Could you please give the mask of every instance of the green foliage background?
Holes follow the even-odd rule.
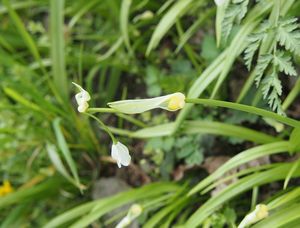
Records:
[[[202,225],[206,227],[236,227],[245,215],[259,203],[269,205],[270,216],[253,227],[292,227],[300,222],[299,157],[299,102],[300,80],[296,77],[299,72],[300,31],[298,20],[300,9],[300,2],[293,0],[265,0],[255,1],[241,0],[225,1],[223,6],[217,8],[213,1],[203,0],[152,1],[148,0],[77,0],[28,0],[22,1],[2,0],[0,7],[0,88],[0,180],[10,180],[15,191],[0,198],[0,227],[65,227],[106,226],[120,220],[127,212],[122,213],[107,221],[102,216],[123,205],[135,203],[142,204],[144,211],[137,221],[144,227],[196,227]],[[188,104],[178,113],[155,111],[133,116],[120,114],[102,113],[98,115],[115,135],[128,145],[135,165],[150,178],[152,183],[145,185],[133,184],[135,189],[97,201],[91,198],[92,187],[98,178],[115,174],[116,165],[109,162],[110,142],[97,122],[77,113],[72,80],[81,85],[92,95],[90,107],[106,107],[107,102],[124,99],[153,97],[179,91],[186,94]],[[214,172],[207,175],[203,168],[205,160],[217,148],[224,155],[232,157]],[[272,156],[283,153],[281,161],[243,169],[228,175],[223,175],[233,169],[264,156]],[[187,170],[179,181],[175,181],[174,174],[182,165]],[[226,183],[226,187],[214,196],[210,194],[221,183]],[[271,192],[270,185],[275,183],[281,186]]]

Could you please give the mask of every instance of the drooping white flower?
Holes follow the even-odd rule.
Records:
[[[245,217],[239,225],[238,228],[244,228],[261,220],[267,217],[268,215],[268,209],[267,205],[262,204],[258,204],[255,209],[255,210],[250,213],[247,215]]]
[[[126,227],[135,219],[141,214],[143,209],[142,208],[139,204],[135,204],[131,206],[126,216],[117,224],[116,228],[124,228]]]
[[[227,0],[214,0],[216,5],[219,6],[223,5],[226,1]]]
[[[88,109],[89,105],[88,102],[91,98],[88,92],[82,88],[82,87],[77,84],[73,82],[72,83],[81,91],[75,95],[75,98],[78,105],[78,111],[80,112],[84,112]]]
[[[122,165],[124,166],[128,166],[130,164],[131,160],[131,156],[130,156],[128,148],[123,144],[119,142],[118,141],[115,145],[114,142],[111,149],[111,157],[115,160],[116,160],[118,166],[120,169]]]
[[[163,96],[147,99],[140,99],[124,100],[108,103],[109,106],[114,109],[120,112],[127,114],[135,114],[144,112],[153,109],[159,108],[164,109],[170,111],[176,111],[183,108],[185,104],[185,95],[179,92]]]

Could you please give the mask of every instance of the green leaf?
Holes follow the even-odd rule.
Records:
[[[253,228],[257,228],[274,227],[291,227],[289,226],[284,226],[288,223],[300,218],[300,204],[298,203],[285,207],[283,207],[279,210],[269,216],[257,224],[253,226]]]
[[[106,213],[111,211],[123,205],[139,200],[143,199],[156,197],[170,193],[180,191],[181,188],[177,185],[170,183],[165,183],[160,183],[150,184],[140,188],[120,193],[111,197],[106,198],[82,204],[63,213],[54,218],[47,223],[44,227],[45,228],[59,227],[68,222],[78,219],[75,223],[68,227],[86,227],[94,221],[102,216]]]
[[[47,143],[46,148],[49,157],[51,161],[59,173],[63,176],[69,181],[76,186],[79,187],[77,184],[77,183],[70,175],[67,170],[64,166],[62,160],[61,160],[59,155],[56,149],[55,145],[54,145]]]
[[[201,190],[210,184],[215,181],[227,172],[232,169],[238,166],[247,162],[263,156],[284,152],[288,150],[289,148],[289,143],[284,141],[280,142],[277,142],[264,145],[255,147],[244,151],[235,156],[225,163],[220,167],[213,173],[203,180],[193,188],[190,190],[189,195],[191,195]]]
[[[284,182],[283,189],[286,189],[291,178],[294,173],[298,168],[300,163],[300,159],[299,159],[293,163],[292,166],[289,171],[286,177]]]
[[[293,76],[297,76],[297,73],[293,65],[292,66],[291,58],[290,56],[286,56],[285,57],[284,52],[278,51],[280,52],[277,52],[273,59],[273,64],[276,66],[278,66],[280,72],[284,72],[287,75]]]
[[[253,34],[248,37],[248,40],[249,44],[245,50],[244,53],[245,53],[244,58],[245,63],[249,71],[251,68],[251,66],[253,58],[255,53],[258,49],[264,36],[262,33],[257,33],[259,34]]]
[[[296,55],[300,55],[300,34],[299,25],[295,22],[297,22],[297,18],[293,18],[291,19],[285,20],[280,22],[277,31],[277,36],[276,40],[280,43],[280,45],[284,46],[286,50],[290,51],[296,54]]]
[[[300,150],[300,128],[296,127],[298,128],[293,129],[292,133],[290,135],[290,140],[289,138],[290,146],[290,152],[293,153],[297,151],[298,150]]]
[[[260,55],[258,59],[257,64],[255,68],[255,74],[256,72],[255,78],[257,88],[258,87],[262,79],[263,75],[265,71],[269,65],[272,59],[272,55],[268,54],[264,54],[266,55]]]
[[[275,142],[281,139],[270,136],[261,132],[255,131],[247,128],[225,123],[208,121],[201,121],[198,120],[194,121],[184,121],[181,131],[182,134],[209,134],[240,138],[242,139],[264,144],[265,143]],[[175,123],[167,123],[169,124],[164,124],[152,127],[145,128],[131,133],[124,134],[134,138],[147,138],[168,136],[172,134],[172,130]]]
[[[68,85],[67,78],[65,70],[65,60],[64,37],[64,0],[50,0],[50,30],[51,50],[52,70],[55,86],[62,99],[66,100],[68,96]]]
[[[41,60],[41,57],[36,45],[35,45],[34,41],[30,35],[27,31],[21,19],[15,11],[11,4],[9,0],[2,0],[8,11],[10,16],[18,30],[23,39],[34,58],[39,64],[40,68],[42,69],[44,74],[46,74],[46,71]]]
[[[240,194],[254,187],[255,186],[259,186],[268,183],[284,179],[286,174],[289,170],[290,164],[283,164],[279,166],[269,170],[247,176],[228,186],[223,191],[219,192],[216,196],[212,197],[207,201],[203,204],[191,215],[184,225],[184,227],[197,227],[202,224],[204,220],[220,207],[223,204],[227,201]],[[300,177],[300,168],[293,175],[293,177]],[[275,223],[270,226],[261,226],[264,227],[276,227]],[[297,212],[297,217],[300,216],[299,210]]]
[[[188,8],[190,4],[193,0],[179,0],[172,6],[160,21],[155,30],[152,36],[147,48],[146,55],[149,55],[152,49],[156,48],[156,47],[162,38],[167,32],[175,23],[178,18],[180,18],[183,13],[185,13]]]
[[[67,163],[68,167],[69,167],[77,185],[78,186],[80,186],[80,183],[76,166],[76,164],[73,159],[71,155],[71,153],[65,139],[63,134],[61,130],[60,124],[60,120],[61,119],[57,118],[53,121],[53,126],[58,144],[59,148],[62,153],[63,156]],[[66,174],[66,173],[63,169],[62,171]]]
[[[295,120],[269,111],[251,106],[236,103],[217,100],[209,99],[194,99],[186,98],[185,102],[190,103],[199,104],[213,106],[228,108],[230,109],[237,110],[249,113],[251,113],[264,117],[271,118],[292,127],[300,127],[300,121]]]
[[[25,106],[26,107],[38,112],[44,113],[44,109],[43,111],[39,106],[32,102],[28,100],[23,96],[16,91],[11,88],[6,87],[5,86],[4,91],[6,94],[17,102]]]
[[[120,27],[123,39],[125,43],[128,50],[131,51],[131,49],[129,37],[128,26],[129,16],[130,8],[132,1],[133,0],[122,0],[120,15]]]

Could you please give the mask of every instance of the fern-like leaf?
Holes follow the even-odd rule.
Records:
[[[290,19],[283,21],[280,22],[277,31],[277,37],[276,39],[279,43],[282,46],[287,50],[297,55],[300,55],[300,34],[299,25],[296,18],[292,18],[294,19]]]
[[[254,56],[256,51],[257,51],[264,36],[265,35],[258,33],[260,34],[254,34],[249,36],[248,38],[249,44],[245,50],[244,53],[244,60],[248,70],[252,69],[251,68],[252,63],[253,59]]]
[[[229,5],[226,10],[223,22],[222,23],[222,37],[225,42],[226,42],[229,36],[232,29],[233,25],[235,21],[239,24],[241,21],[245,16],[248,10],[248,8],[249,0],[233,0],[232,4]]]
[[[291,57],[289,56],[285,56],[283,52],[279,51],[281,52],[277,52],[276,55],[273,56],[273,63],[276,67],[277,65],[280,72],[284,72],[287,75],[293,76],[297,76],[297,73],[291,61]]]
[[[237,16],[239,12],[239,7],[236,5],[229,5],[226,10],[224,19],[222,23],[222,37],[224,41],[225,42],[226,42],[232,29],[234,21]]]
[[[282,87],[281,82],[278,78],[278,72],[277,72],[275,67],[274,66],[271,74],[266,76],[262,82],[262,90],[263,98],[265,99],[267,98],[268,99],[268,103],[272,110],[277,112],[278,114],[283,115],[284,115],[284,113],[281,106],[281,102],[280,97],[282,94]]]
[[[268,54],[263,55],[259,56],[256,67],[255,68],[255,78],[256,86],[258,87],[261,81],[263,75],[265,71],[270,63],[272,59],[272,55]]]

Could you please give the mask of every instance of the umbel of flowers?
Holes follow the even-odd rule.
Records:
[[[170,111],[176,111],[183,108],[185,105],[185,95],[179,92],[175,93],[158,97],[146,99],[138,99],[124,100],[108,103],[109,107],[116,112],[127,114],[137,114],[154,109],[158,108]],[[116,139],[109,129],[100,119],[89,113],[89,106],[88,101],[90,101],[91,97],[88,92],[79,85],[73,82],[73,84],[80,90],[75,96],[76,101],[78,105],[78,112],[86,114],[91,117],[95,119],[109,135],[112,138],[111,156],[116,162],[119,168],[123,166],[128,166],[131,161],[131,157],[128,148],[123,144]]]

